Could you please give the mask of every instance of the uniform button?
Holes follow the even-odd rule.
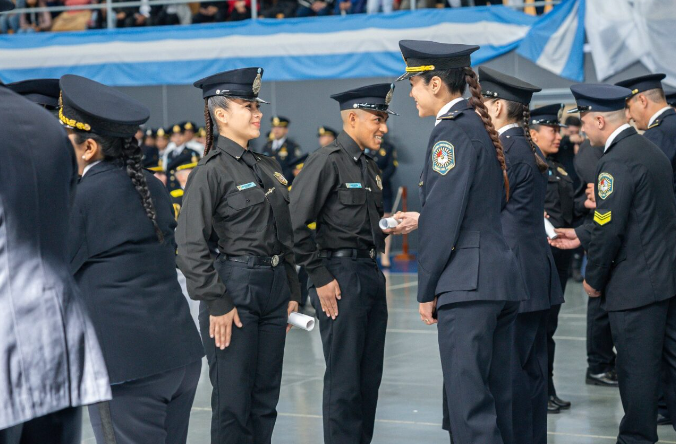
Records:
[[[250,199],[246,199],[246,202],[249,203],[250,201]]]

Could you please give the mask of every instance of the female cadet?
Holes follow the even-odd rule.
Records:
[[[200,302],[200,327],[210,369],[210,378],[213,386],[211,439],[213,444],[270,443],[276,417],[276,407],[279,395],[288,313],[297,310],[300,292],[292,250],[293,240],[288,203],[287,181],[277,160],[248,151],[249,141],[259,137],[261,117],[259,93],[263,69],[245,68],[217,74],[195,82],[195,86],[203,90],[207,139],[205,154],[191,174],[186,189],[177,229],[178,253],[177,263],[186,276],[189,295]],[[218,238],[218,255],[214,263],[208,243],[213,232]],[[212,149],[214,132],[220,136]]]
[[[547,180],[543,173],[548,169],[540,151],[531,139],[529,129],[529,104],[533,93],[542,90],[535,86],[489,68],[479,67],[479,73],[484,101],[493,122],[498,131],[504,149],[510,186],[510,198],[503,209],[501,215],[503,230],[507,243],[517,256],[526,285],[529,299],[521,302],[515,324],[514,354],[512,360],[514,441],[520,444],[543,444],[547,442],[547,320],[551,305],[559,305],[563,302],[561,289],[553,258],[547,240],[543,222],[544,202],[547,185]]]
[[[134,136],[139,125],[148,119],[150,113],[144,105],[109,87],[79,76],[67,75],[61,79],[62,103],[58,117],[69,130],[81,176],[71,217],[71,269],[80,287],[99,339],[110,378],[113,398],[109,408],[117,443],[186,443],[189,417],[200,373],[203,350],[186,302],[178,283],[175,265],[174,218],[170,197],[162,183],[142,168],[142,152]],[[104,443],[104,424],[109,415],[91,406],[89,411],[97,442]]]
[[[545,209],[554,228],[572,228],[574,213],[574,192],[573,181],[561,164],[554,161],[550,156],[558,152],[562,137],[560,133],[560,117],[563,108],[563,104],[553,104],[531,110],[530,129],[530,134],[533,141],[541,150],[546,158],[548,168],[546,172],[547,180],[547,189],[545,197]],[[548,317],[547,334],[548,360],[548,413],[559,413],[561,409],[570,409],[571,403],[558,398],[553,382],[553,367],[555,348],[553,337],[558,325],[558,316],[562,305],[552,303]],[[565,295],[565,290],[572,258],[572,251],[551,247],[552,252],[558,273],[562,291]]]
[[[420,215],[418,299],[422,321],[428,325],[438,323],[438,336],[448,404],[449,423],[453,441],[457,444],[481,443],[500,444],[512,442],[512,396],[511,361],[515,320],[519,304],[526,294],[518,264],[503,235],[500,220],[502,201],[509,189],[502,146],[481,98],[481,90],[475,73],[470,67],[470,56],[479,46],[444,44],[426,41],[401,41],[399,45],[407,67],[400,79],[411,78],[411,96],[415,101],[420,117],[437,116],[436,126],[430,137],[420,184],[422,210]],[[469,102],[461,96],[469,84],[471,94]]]

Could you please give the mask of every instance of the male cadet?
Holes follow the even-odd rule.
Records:
[[[604,146],[605,151],[598,164],[595,194],[596,208],[593,222],[574,229],[560,229],[558,238],[549,242],[560,248],[576,248],[581,243],[589,253],[584,289],[592,297],[601,297],[604,307],[608,311],[613,338],[617,352],[616,368],[625,415],[620,424],[618,444],[657,443],[657,400],[662,367],[668,375],[665,391],[670,411],[676,408],[676,301],[676,204],[673,194],[673,173],[669,161],[660,149],[626,123],[625,99],[631,95],[631,90],[619,86],[579,84],[571,87],[577,103],[583,124],[582,128],[593,145]]]
[[[196,131],[198,131],[198,128],[194,121],[187,121],[182,123],[184,142],[187,147],[200,153],[202,153],[205,147],[203,143],[201,143],[195,139]]]
[[[281,166],[283,174],[291,185],[294,179],[293,170],[293,165],[296,159],[302,155],[300,147],[292,140],[287,137],[288,133],[288,128],[290,121],[287,117],[275,116],[271,119],[272,127],[269,139],[261,151],[267,155],[275,158]]]
[[[644,130],[644,136],[660,148],[669,159],[674,170],[676,169],[676,111],[667,103],[661,82],[666,76],[665,74],[652,74],[629,79],[617,83],[616,85],[631,89],[631,96],[627,99],[626,108],[629,115],[634,121],[638,130]],[[674,191],[676,194],[676,170],[674,175]]]
[[[53,115],[58,118],[59,98],[60,94],[59,79],[30,79],[9,84],[4,86],[34,103],[44,108]]]
[[[172,188],[170,192],[174,209],[176,219],[177,219],[181,209],[184,192],[188,178],[192,170],[196,167],[199,160],[195,157],[190,158],[184,154],[175,159],[170,166],[171,182],[166,186]]]
[[[323,126],[318,128],[318,133],[317,133],[319,148],[326,146],[332,143],[337,138],[338,132],[331,128],[327,126]]]
[[[183,124],[175,124],[171,130],[171,141],[165,151],[161,159],[162,161],[162,165],[166,167],[166,171],[169,172],[168,165],[183,153],[188,153],[191,157],[196,156],[198,160],[201,156],[201,151],[188,147],[184,133]]]
[[[665,95],[667,103],[673,108],[676,109],[676,92],[672,92]]]
[[[366,148],[378,150],[387,131],[388,107],[393,91],[393,84],[376,84],[332,95],[331,98],[339,102],[344,129],[332,144],[324,147],[309,156],[290,192],[290,206],[297,262],[305,267],[311,279],[310,297],[317,312],[323,311],[327,316],[318,316],[326,363],[323,397],[324,440],[326,444],[368,444],[372,440],[378,392],[382,376],[385,337],[388,314],[386,302],[385,279],[375,262],[376,252],[383,252],[385,235],[377,224],[383,214],[381,173],[374,160],[363,154]],[[316,221],[315,242],[308,224]]]
[[[163,128],[158,128],[155,134],[155,147],[157,148],[160,161],[164,156],[168,148],[169,140],[169,131]]]
[[[147,128],[144,133],[143,142],[141,146],[142,154],[142,163],[144,168],[151,167],[155,165],[159,162],[160,156],[159,151],[156,146],[156,131],[150,128]]]

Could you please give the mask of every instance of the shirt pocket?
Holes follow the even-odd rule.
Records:
[[[238,233],[254,232],[263,231],[267,228],[269,212],[265,203],[265,196],[262,189],[257,187],[245,190],[237,191],[226,196],[226,201],[224,218],[227,230]]]
[[[453,251],[447,268],[443,273],[446,277],[443,287],[440,291],[465,291],[476,290],[478,285],[478,281],[480,258],[480,231],[466,231],[460,234]]]
[[[362,188],[348,189],[342,188],[338,190],[338,196],[339,208],[335,215],[335,223],[350,232],[355,233],[359,231],[365,222],[367,207],[367,191]]]

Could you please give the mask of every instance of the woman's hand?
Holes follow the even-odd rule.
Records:
[[[395,219],[400,222],[397,227],[385,230],[383,231],[387,234],[401,235],[410,233],[418,228],[418,220],[421,213],[415,212],[402,212],[400,211],[391,216]]]
[[[423,322],[427,325],[432,325],[438,322],[436,318],[434,313],[436,309],[437,297],[432,302],[422,303],[419,304],[419,313]]]
[[[224,315],[220,316],[210,316],[210,325],[209,332],[210,338],[213,338],[217,347],[223,350],[230,345],[232,332],[232,324],[234,323],[238,328],[242,328],[243,325],[240,320],[238,314],[237,309],[233,308],[231,311]]]
[[[291,313],[296,312],[298,311],[299,303],[295,301],[290,301],[288,305],[287,312],[287,318]],[[292,327],[292,325],[287,323],[286,332],[288,333]]]

